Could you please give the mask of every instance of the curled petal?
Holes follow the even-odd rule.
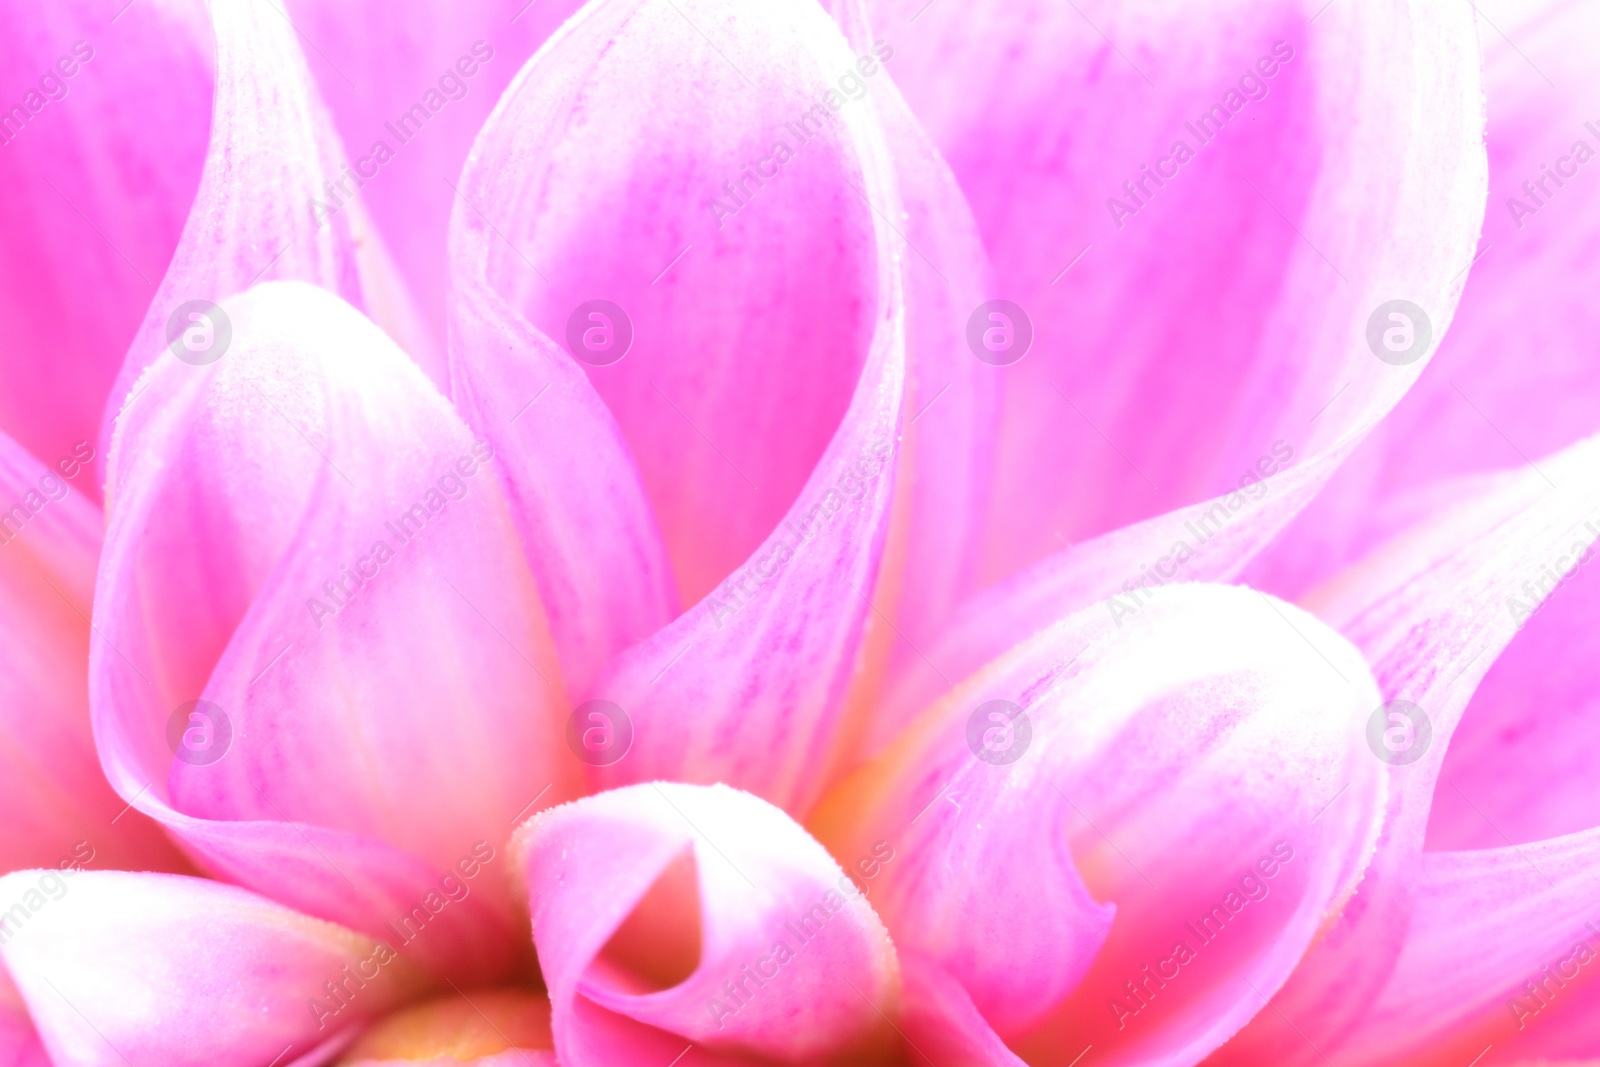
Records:
[[[886,930],[856,885],[800,827],[766,802],[726,787],[649,783],[596,795],[541,814],[522,831],[535,943],[551,994],[556,1049],[568,1067],[673,1058],[688,1041],[736,1064],[748,1056],[795,1063],[881,1046],[898,997],[898,970]]]
[[[175,1067],[248,1067],[282,1057],[287,1064],[317,1048],[341,1030],[380,1015],[420,987],[418,973],[406,959],[377,952],[373,941],[350,930],[302,915],[235,886],[181,876],[104,871],[78,872],[69,881],[47,884],[55,872],[23,871],[0,878],[0,900],[21,900],[29,915],[8,927],[0,955],[22,995],[53,1062],[64,1067],[125,1067],[130,1063],[158,1063]]]
[[[102,452],[109,447],[115,421],[143,373],[179,336],[173,325],[194,312],[195,301],[219,301],[264,280],[289,279],[311,282],[338,294],[371,316],[441,381],[444,369],[416,321],[411,303],[360,203],[334,213],[326,202],[334,181],[345,180],[342,148],[310,77],[294,31],[274,0],[218,0],[210,6],[216,39],[217,74],[210,145],[194,203],[168,270],[154,295],[115,382],[99,432]]]
[[[1065,1065],[1091,1044],[1104,1063],[1197,1063],[1247,1021],[1287,977],[1329,914],[1346,900],[1377,833],[1383,779],[1359,732],[1379,698],[1356,649],[1309,616],[1248,589],[1174,585],[1129,620],[1098,604],[1037,635],[966,681],[922,717],[880,757],[829,795],[811,823],[837,858],[879,873],[871,893],[912,969],[927,962],[940,970],[908,983],[936,1027],[929,1039],[995,1064],[1010,1063],[998,1040],[1029,1063]]]
[[[208,868],[294,906],[378,936],[404,936],[412,916],[451,935],[422,942],[429,957],[464,937],[488,939],[455,963],[492,972],[519,950],[502,873],[478,876],[524,811],[565,798],[577,761],[558,740],[565,699],[538,600],[484,449],[441,396],[384,334],[335,296],[304,283],[271,283],[224,303],[233,341],[221,360],[203,368],[164,356],[121,426],[111,467],[115,493],[95,609],[98,637],[91,649],[91,698],[104,764],[123,798],[163,821]]]
[[[77,441],[96,444],[107,397],[132,337],[179,240],[204,163],[214,73],[212,30],[203,0],[145,1],[121,11],[97,0],[65,0],[45,5],[10,0],[0,5],[0,96],[6,107],[0,133],[0,233],[0,336],[0,428],[47,463],[70,457]],[[81,487],[90,498],[99,496],[98,480],[90,476]]]
[[[856,62],[839,30],[811,0],[752,6],[709,0],[676,6],[613,1],[590,6],[536,57],[508,95],[479,150],[488,159],[533,160],[544,169],[502,168],[482,215],[458,207],[458,220],[490,248],[487,280],[519,314],[592,364],[591,378],[632,444],[686,600],[704,599],[682,617],[615,658],[585,694],[611,700],[633,719],[634,750],[600,776],[608,784],[662,778],[728,782],[798,811],[815,798],[839,728],[890,518],[904,378],[904,317],[898,243],[887,220],[900,214],[880,130],[868,110],[822,104],[831,79]],[[778,172],[732,210],[723,184],[769,151],[786,160]],[[672,86],[666,93],[639,94],[640,79]],[[684,125],[667,136],[663,114],[679,115]],[[656,174],[644,189],[623,175]],[[631,348],[620,332],[631,321]]]
[[[1226,1051],[1224,1062],[1312,1062],[1337,1042],[1386,984],[1414,913],[1422,850],[1435,794],[1458,792],[1439,776],[1468,702],[1524,620],[1507,602],[1525,595],[1528,582],[1550,591],[1545,573],[1550,561],[1574,549],[1587,551],[1597,536],[1588,524],[1600,511],[1600,438],[1593,438],[1526,470],[1470,482],[1431,520],[1404,533],[1309,597],[1306,605],[1357,643],[1371,664],[1386,701],[1405,701],[1418,754],[1389,762],[1390,789],[1382,836],[1360,892],[1275,1002],[1276,1012],[1266,1013]],[[1570,798],[1593,790],[1583,776],[1553,776],[1550,786]],[[1522,704],[1523,714],[1543,715],[1553,709]],[[1592,810],[1592,799],[1577,801],[1578,810]],[[1515,723],[1515,709],[1500,722]]]

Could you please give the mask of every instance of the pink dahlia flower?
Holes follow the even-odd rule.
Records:
[[[914,0],[467,0],[382,4],[343,0],[0,0],[0,895],[0,1066],[169,1067],[860,1064],[1003,1067],[1506,1065],[1600,1060],[1600,656],[1600,440],[1596,433],[1600,178],[1594,5],[1335,0],[1158,3]]]

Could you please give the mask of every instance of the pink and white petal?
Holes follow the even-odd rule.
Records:
[[[213,80],[213,34],[202,0],[157,0],[127,7],[117,0],[71,0],[43,5],[10,0],[0,5],[0,141],[0,233],[0,353],[0,429],[47,463],[70,457],[77,441],[97,442],[105,401],[131,339],[175,248],[199,180],[205,154]],[[98,479],[88,477],[82,487],[91,498],[99,497]]]
[[[874,208],[885,208],[877,162],[863,157],[870,115],[859,107],[832,114],[820,99],[854,58],[818,4],[792,0],[755,7],[718,0],[668,4],[610,0],[585,6],[522,70],[493,117],[474,154],[519,162],[516,175],[478,176],[487,197],[456,204],[456,228],[483,230],[489,285],[545,336],[564,341],[587,325],[585,303],[600,299],[616,304],[631,326],[631,347],[584,355],[591,380],[630,441],[664,534],[685,603],[700,600],[762,544],[801,492],[846,415],[879,329],[886,270]],[[743,179],[747,195],[731,199],[727,190]]]
[[[998,393],[1004,370],[976,358],[965,333],[970,311],[997,291],[975,222],[953,175],[876,59],[874,31],[859,0],[837,0],[832,6],[855,54],[868,57],[869,102],[884,130],[906,216],[900,225],[908,248],[904,258],[907,334],[905,415],[896,481],[900,496],[867,632],[869,642],[851,700],[867,709],[858,735],[849,730],[840,740],[838,759],[846,768],[860,761],[863,749],[877,749],[905,724],[881,715],[881,684],[873,671],[880,659],[889,679],[911,672],[938,674],[921,653],[960,603],[977,589],[983,522],[993,470]]]
[[[1376,359],[1364,336],[1378,306],[1401,297],[1423,307],[1438,338],[1450,320],[1482,217],[1485,177],[1478,61],[1472,11],[1431,3],[1343,6],[1305,0],[1194,5],[1031,2],[948,7],[911,0],[874,3],[878,31],[895,43],[894,76],[953,168],[973,208],[1004,292],[1027,311],[1036,332],[1034,351],[1006,370],[997,481],[990,509],[986,576],[999,580],[1047,558],[1027,582],[1060,589],[1052,615],[1111,595],[1185,540],[1193,555],[1164,580],[1226,580],[1314,494],[1352,447],[1402,396],[1426,362],[1394,366]],[[1137,178],[1151,194],[1134,217],[1114,221],[1106,205]],[[1190,128],[1212,103],[1241,119],[1200,143]],[[1188,532],[1189,507],[1215,511],[1230,537]],[[981,662],[1050,620],[1019,618]],[[1062,603],[1092,573],[1096,595]],[[1300,474],[1261,484],[1290,457]],[[1093,539],[1159,515],[1107,545]],[[1178,139],[1194,157],[1178,165],[1171,148]],[[1145,165],[1169,170],[1162,180],[1144,177]]]
[[[595,795],[536,816],[519,834],[541,968],[551,993],[556,1051],[567,1067],[624,1062],[670,1061],[689,1042],[723,1062],[810,1062],[884,1047],[893,1034],[886,1021],[898,1007],[899,977],[895,953],[883,924],[854,882],[809,835],[782,812],[754,796],[722,786],[647,783]]]
[[[1476,3],[1484,60],[1490,199],[1476,261],[1466,281],[1460,309],[1430,371],[1385,420],[1323,493],[1261,560],[1257,579],[1281,595],[1299,595],[1429,513],[1429,499],[1443,481],[1516,466],[1528,458],[1551,454],[1599,430],[1600,376],[1596,342],[1600,312],[1592,297],[1598,277],[1591,251],[1600,234],[1600,188],[1588,163],[1600,149],[1600,118],[1584,95],[1558,89],[1592,80],[1592,56],[1600,43],[1600,14],[1591,5],[1552,0],[1531,3]]]
[[[51,1063],[39,1039],[22,997],[4,967],[0,965],[0,1067],[51,1067]]]
[[[404,3],[289,0],[285,7],[308,45],[307,63],[345,145],[360,188],[355,193],[384,234],[436,347],[443,351],[449,269],[445,253],[449,221],[463,162],[486,119],[521,65],[550,34],[580,6],[579,0],[451,0],[408,0]],[[351,199],[341,192],[337,204]]]
[[[507,188],[462,225],[493,228],[489,283],[538,329],[560,337],[577,302],[601,294],[625,308],[637,332],[626,359],[591,375],[635,449],[686,599],[705,598],[685,615],[616,658],[587,694],[614,701],[634,720],[634,751],[599,778],[608,785],[660,778],[733,783],[797,811],[815,797],[839,727],[890,519],[904,379],[904,316],[898,242],[888,219],[900,214],[882,134],[869,110],[845,108],[822,125],[738,214],[709,226],[708,197],[777,137],[854,58],[838,28],[809,0],[750,8],[711,0],[682,7],[611,2],[590,6],[538,55],[508,95],[496,120],[519,139],[516,152],[546,160],[547,173]],[[640,80],[672,86],[667,95],[638,92]],[[684,128],[664,137],[663,114],[677,115]],[[658,174],[646,191],[621,175]],[[754,509],[744,475],[762,488]],[[754,548],[745,566],[704,595]]]
[[[82,441],[80,450],[48,468],[0,432],[0,507],[10,506],[0,513],[0,629],[7,637],[0,645],[0,823],[0,873],[21,868],[95,865],[128,868],[180,869],[184,862],[155,824],[128,808],[110,788],[96,758],[88,711],[86,667],[89,647],[89,615],[103,522],[99,510],[73,486],[92,484],[93,449]]]
[[[0,900],[16,901],[28,915],[8,929],[0,955],[27,1006],[52,1061],[60,1067],[125,1067],[130,1063],[158,1063],[172,1067],[252,1067],[275,1059],[290,1064],[348,1026],[373,1019],[422,987],[419,972],[403,957],[377,962],[374,942],[356,932],[300,914],[240,888],[198,878],[123,872],[78,872],[68,882],[42,883],[56,872],[23,871],[0,878]],[[338,1000],[328,989],[343,988]]]
[[[361,1035],[338,1062],[338,1067],[460,1067],[557,1067],[552,1041],[549,998],[543,993],[506,987],[467,991],[457,990],[385,1017]]]
[[[197,194],[177,249],[128,351],[106,407],[98,438],[103,451],[108,450],[116,420],[143,373],[173,340],[172,321],[190,301],[219,301],[265,280],[288,279],[312,282],[342,296],[382,325],[439,382],[444,381],[442,354],[431,348],[380,238],[359,202],[331,214],[324,203],[326,183],[345,180],[343,150],[311,79],[292,26],[272,0],[217,0],[211,8],[216,37],[217,76],[209,147]]]
[[[550,616],[551,628],[570,686],[583,694],[610,657],[658,630],[678,614],[677,588],[659,529],[626,438],[580,365],[508,303],[490,280],[490,263],[499,261],[494,243],[502,239],[473,205],[498,215],[511,210],[523,193],[525,172],[542,165],[539,140],[527,138],[520,119],[541,93],[532,86],[509,97],[482,132],[460,181],[461,196],[451,234],[452,283],[450,353],[453,400],[468,422],[499,453],[504,484],[528,562]]]
[[[498,868],[456,897],[459,867],[504,843],[524,811],[569,797],[579,763],[558,747],[565,698],[539,605],[508,511],[486,466],[491,458],[444,399],[382,332],[335,296],[305,283],[269,283],[223,303],[234,333],[221,361],[199,368],[164,354],[120,426],[111,467],[115,493],[95,609],[98,638],[91,646],[91,701],[105,768],[124,799],[161,820],[207,868],[302,910],[375,935],[425,903],[430,936],[418,949],[434,965],[498,971],[519,953],[512,902]],[[210,716],[213,734],[179,740],[196,710]]]
[[[1245,1024],[1287,977],[1329,916],[1346,901],[1377,836],[1384,781],[1360,734],[1379,697],[1359,653],[1334,632],[1293,607],[1233,587],[1180,585],[1166,589],[1129,620],[1102,603],[1071,616],[991,664],[926,713],[879,758],[828,796],[811,824],[837,858],[853,861],[883,841],[894,851],[871,892],[911,970],[925,961],[940,969],[907,984],[939,1005],[928,1040],[970,1050],[976,1062],[1007,1063],[997,1040],[1028,1063],[1067,1065],[1089,1045],[1100,1063],[1195,1064]],[[974,1010],[961,1011],[951,981],[963,988]]]
[[[1462,1063],[1493,1048],[1481,1061],[1492,1066],[1534,1059],[1571,1059],[1600,1057],[1600,1035],[1593,1024],[1600,1001],[1600,947],[1600,828],[1525,845],[1473,851],[1424,853],[1420,866],[1414,915],[1396,966],[1385,988],[1337,1053],[1341,1065]]]
[[[1523,471],[1471,480],[1429,521],[1412,528],[1310,596],[1306,605],[1356,643],[1372,665],[1385,700],[1404,700],[1420,708],[1430,724],[1431,742],[1418,758],[1388,768],[1390,787],[1383,833],[1359,893],[1272,1005],[1219,1059],[1231,1063],[1319,1061],[1317,1049],[1329,1052],[1386,984],[1415,912],[1420,861],[1434,793],[1447,790],[1440,771],[1469,701],[1524,619],[1507,602],[1527,595],[1524,582],[1542,583],[1550,562],[1596,537],[1586,525],[1600,512],[1600,438],[1593,438]],[[1557,775],[1550,784],[1569,798],[1577,797],[1581,784]],[[1592,810],[1592,800],[1575,802],[1579,811]],[[1536,710],[1565,717],[1564,708]]]

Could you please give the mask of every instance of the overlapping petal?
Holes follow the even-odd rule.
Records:
[[[366,1032],[341,1056],[338,1067],[383,1067],[404,1064],[410,1067],[519,1067],[557,1067],[552,1044],[549,1000],[543,993],[507,988],[467,991],[457,991],[388,1016]]]
[[[1174,585],[1129,620],[1098,604],[1043,632],[960,685],[879,757],[827,798],[812,823],[840,861],[869,859],[878,840],[893,850],[893,863],[880,864],[872,898],[905,954],[912,1018],[935,1045],[972,1062],[1015,1064],[1001,1042],[1031,1064],[1068,1064],[1090,1046],[1104,1063],[1195,1063],[1243,1025],[1288,976],[1330,912],[1348,897],[1377,833],[1384,783],[1360,730],[1378,703],[1377,691],[1357,651],[1306,614],[1246,589]]]
[[[1414,724],[1413,740],[1423,738],[1419,753],[1393,762],[1383,833],[1360,892],[1267,1013],[1226,1050],[1221,1062],[1314,1062],[1352,1028],[1388,981],[1415,915],[1424,840],[1435,793],[1453,787],[1439,778],[1446,753],[1477,688],[1524,621],[1507,601],[1525,593],[1524,582],[1542,582],[1550,561],[1592,543],[1597,535],[1586,526],[1600,510],[1600,439],[1592,438],[1526,470],[1479,480],[1462,487],[1455,501],[1313,595],[1307,602],[1317,614],[1356,642],[1372,666],[1386,700],[1405,700],[1426,718],[1426,728]],[[1545,708],[1523,704],[1524,715],[1538,716]],[[1516,729],[1514,716],[1499,721]],[[1561,718],[1578,709],[1559,708]]]
[[[479,144],[480,159],[514,150],[546,168],[506,184],[464,224],[490,227],[488,282],[532,326],[558,338],[585,300],[607,300],[630,322],[634,340],[619,363],[592,369],[591,378],[632,444],[686,600],[705,598],[685,615],[614,660],[588,694],[614,701],[633,719],[634,750],[602,780],[680,779],[730,782],[791,807],[814,797],[838,727],[890,516],[896,423],[903,394],[904,313],[895,237],[877,213],[899,214],[881,134],[866,108],[825,103],[830,84],[856,62],[838,29],[815,3],[795,1],[762,7],[605,3],[586,8],[524,71],[489,128],[517,145]],[[723,187],[765,158],[735,212]],[[639,95],[640,78],[670,86],[665,94]]]
[[[127,347],[178,242],[205,158],[213,76],[213,38],[204,3],[199,0],[156,0],[129,7],[111,0],[72,0],[42,5],[18,1],[0,4],[0,232],[0,396],[0,428],[48,464],[70,456],[77,441],[97,444],[103,408]],[[91,499],[99,497],[98,479],[86,478],[81,487]]]
[[[487,468],[494,460],[423,376],[381,332],[335,296],[302,283],[272,283],[223,304],[232,324],[232,345],[219,361],[203,368],[163,355],[119,432],[112,468],[111,522],[94,610],[99,637],[91,649],[91,697],[103,762],[123,798],[164,822],[209,870],[306,911],[373,934],[419,938],[418,957],[493,975],[520,951],[497,851],[523,813],[569,795],[578,761],[559,745],[565,701],[560,674],[507,509]]]
[[[21,901],[27,913],[19,922],[12,911],[0,956],[22,995],[53,1063],[61,1067],[108,1067],[157,1062],[175,1067],[246,1067],[280,1058],[290,1064],[396,1005],[420,986],[419,971],[406,959],[379,951],[371,939],[333,924],[312,919],[239,888],[193,877],[106,871],[80,872],[63,882],[54,872],[22,871],[0,878],[0,899]]]
[[[1600,112],[1584,92],[1572,91],[1594,76],[1589,57],[1600,44],[1600,16],[1591,5],[1558,0],[1524,4],[1477,5],[1483,51],[1490,197],[1474,265],[1466,276],[1461,305],[1432,367],[1300,519],[1287,530],[1253,573],[1272,590],[1297,597],[1450,499],[1455,479],[1512,467],[1559,450],[1600,429],[1595,413],[1600,378],[1597,374],[1594,242],[1600,238],[1600,183],[1593,179],[1600,148]]]
[[[1070,609],[1176,581],[1231,580],[1321,486],[1427,365],[1420,351],[1398,366],[1377,358],[1366,336],[1379,306],[1399,298],[1423,307],[1436,340],[1449,324],[1482,215],[1485,175],[1477,52],[1471,11],[1427,2],[1383,7],[1261,2],[1210,6],[987,4],[978,23],[968,9],[887,0],[874,6],[880,33],[905,36],[897,78],[970,199],[1003,291],[1033,319],[1034,350],[1007,370],[985,574],[1011,580],[958,617],[962,633],[926,654],[945,676],[958,679]],[[884,712],[902,723],[943,688],[927,671]]]
[[[438,381],[443,382],[442,353],[431,347],[396,271],[359,201],[333,215],[320,207],[329,183],[347,181],[344,152],[310,76],[292,25],[272,0],[218,0],[210,7],[216,38],[216,83],[210,141],[198,190],[176,250],[128,350],[106,408],[98,441],[103,451],[109,447],[114,423],[145,370],[174,338],[191,301],[219,301],[264,280],[289,279],[312,282],[342,296],[385,328]]]
[[[831,860],[824,849],[778,809],[748,794],[724,788],[650,782],[604,793],[540,814],[523,830],[530,904],[542,971],[551,991],[556,1050],[568,1067],[673,1059],[693,1043],[714,1063],[811,1062],[876,1048],[881,1055],[893,1034],[885,1020],[897,1008],[899,976],[894,950],[882,923],[854,879]]]

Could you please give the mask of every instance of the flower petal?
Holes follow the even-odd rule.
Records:
[[[1593,438],[1527,470],[1480,480],[1460,488],[1454,501],[1309,597],[1306,605],[1356,643],[1372,666],[1386,700],[1405,700],[1420,710],[1430,724],[1421,755],[1388,767],[1390,789],[1383,833],[1357,899],[1307,958],[1273,1007],[1226,1049],[1220,1063],[1320,1062],[1384,987],[1414,915],[1424,836],[1444,757],[1471,698],[1498,655],[1516,635],[1521,619],[1506,606],[1508,597],[1525,595],[1524,582],[1543,582],[1548,562],[1595,537],[1584,524],[1600,513],[1600,438]]]
[[[1473,11],[1426,4],[1332,6],[1295,0],[1224,5],[997,3],[973,8],[880,0],[872,8],[890,34],[916,16],[915,33],[897,44],[895,77],[963,184],[1006,294],[1032,317],[1037,349],[1007,371],[985,575],[1012,581],[964,618],[963,635],[950,649],[925,650],[945,676],[958,679],[1065,612],[1125,590],[1173,581],[1229,580],[1307,502],[1420,373],[1426,358],[1399,367],[1376,358],[1365,337],[1379,305],[1400,298],[1422,306],[1437,338],[1448,326],[1481,219],[1486,175]],[[1137,178],[1152,193],[1119,230],[1105,206]],[[1240,111],[1220,133],[1197,139],[1192,129],[1209,104]],[[939,691],[926,687],[894,701],[894,714],[907,717]],[[1178,169],[1158,188],[1140,168]],[[1173,141],[1184,140],[1194,158],[1174,163]]]
[[[157,827],[138,813],[130,813],[108,785],[97,761],[90,729],[85,668],[89,645],[89,614],[103,522],[98,508],[73,487],[92,484],[93,449],[85,442],[48,469],[0,433],[0,523],[0,628],[7,636],[0,644],[0,822],[0,873],[24,867],[98,865],[129,868],[181,869],[183,861]]]
[[[648,783],[596,795],[537,815],[522,832],[535,941],[552,1000],[556,1052],[567,1067],[671,1059],[689,1042],[718,1056],[805,1061],[883,1045],[899,991],[895,954],[882,923],[856,887],[819,844],[781,812],[751,795],[727,788]]]
[[[885,752],[826,799],[811,823],[837,858],[867,856],[882,842],[893,852],[872,892],[911,970],[926,958],[944,973],[918,976],[911,988],[948,1006],[935,1042],[1004,1064],[994,1034],[1029,1063],[1066,1065],[1091,1044],[1100,1063],[1196,1063],[1247,1021],[1290,973],[1328,914],[1347,898],[1377,832],[1383,781],[1359,734],[1378,696],[1358,653],[1330,630],[1292,607],[1231,587],[1179,585],[1165,590],[1132,620],[1120,620],[1103,604],[1070,616],[964,682]],[[965,1033],[949,1033],[962,1019],[952,979],[973,1001]]]
[[[198,191],[178,247],[128,351],[112,391],[100,431],[101,451],[108,450],[114,422],[141,375],[175,339],[174,322],[190,301],[219,301],[262,280],[294,279],[312,282],[342,296],[380,323],[438,382],[443,380],[442,356],[431,349],[379,238],[359,203],[333,216],[317,208],[327,182],[344,179],[342,149],[308,73],[292,27],[272,0],[216,0],[211,7],[216,36],[217,78],[210,144]]]
[[[1600,117],[1584,94],[1561,91],[1557,86],[1587,84],[1593,79],[1592,55],[1600,43],[1600,14],[1589,5],[1537,0],[1478,13],[1484,59],[1490,199],[1477,258],[1466,280],[1460,308],[1430,373],[1425,374],[1316,501],[1266,554],[1255,574],[1276,593],[1299,596],[1410,524],[1426,519],[1437,493],[1448,493],[1448,482],[1553,453],[1599,430],[1600,378],[1593,339],[1600,328],[1600,309],[1592,298],[1597,278],[1592,249],[1600,234],[1600,188],[1585,162],[1600,151]]]
[[[592,5],[535,59],[505,101],[498,120],[518,138],[517,159],[538,158],[549,172],[520,179],[464,224],[497,230],[487,277],[518,311],[549,336],[562,336],[575,306],[599,295],[620,305],[635,324],[634,351],[591,376],[633,444],[687,600],[696,598],[765,537],[754,558],[687,614],[615,659],[588,693],[618,704],[634,722],[634,751],[600,776],[608,784],[663,778],[728,782],[795,809],[815,796],[837,733],[889,521],[895,428],[904,389],[904,323],[897,243],[886,219],[899,213],[880,130],[864,108],[842,108],[831,124],[818,94],[854,60],[836,26],[810,0],[790,0],[758,7],[709,0],[681,7],[614,2]],[[708,225],[719,182],[776,142],[814,105],[809,137],[736,215]],[[662,110],[695,118],[671,137],[663,137]],[[647,191],[619,179],[630,172],[660,175]],[[672,88],[641,95],[640,79]],[[755,509],[743,476],[762,488]],[[691,244],[681,261],[650,281]]]
[[[317,1047],[341,1028],[379,1015],[419,987],[419,974],[405,959],[376,952],[371,940],[350,930],[304,916],[237,887],[183,876],[104,871],[76,873],[69,882],[45,883],[55,872],[24,871],[0,878],[0,900],[20,900],[28,915],[0,946],[0,952],[55,1063],[67,1067],[159,1063],[173,1067],[247,1067],[281,1057],[287,1063]]]
[[[384,233],[436,346],[442,350],[449,262],[442,256],[458,177],[473,141],[520,65],[581,4],[576,0],[449,0],[415,0],[400,5],[374,0],[288,0],[285,6],[298,32],[312,45],[306,61],[346,147],[355,178],[320,199],[337,213],[358,198]]]
[[[375,1067],[404,1064],[414,1067],[456,1067],[465,1063],[479,1067],[557,1067],[552,1042],[549,999],[542,993],[505,988],[463,992],[459,990],[386,1017],[364,1033],[339,1062],[339,1067]]]
[[[126,8],[90,0],[65,0],[45,5],[11,0],[0,5],[0,97],[6,110],[0,125],[0,233],[0,352],[0,428],[47,463],[68,456],[78,440],[96,442],[108,392],[136,328],[175,249],[203,167],[213,79],[213,41],[206,5],[198,0],[157,0]],[[98,498],[97,479],[89,478],[83,491]]]
[[[95,610],[100,639],[91,648],[91,694],[103,761],[123,798],[164,822],[208,868],[305,911],[374,934],[425,904],[451,934],[422,945],[431,957],[493,973],[518,951],[511,898],[497,875],[463,886],[464,868],[490,860],[522,812],[569,796],[578,761],[558,747],[564,696],[535,591],[499,489],[482,469],[490,459],[447,403],[383,333],[327,291],[300,283],[271,283],[224,303],[234,339],[223,360],[203,369],[164,356],[120,427],[112,467],[112,511]],[[482,939],[475,954],[458,953],[461,938]]]
[[[1492,1045],[1498,1052],[1495,1061],[1600,1057],[1600,1036],[1594,1028],[1595,1011],[1600,1007],[1600,984],[1594,977],[1600,957],[1600,928],[1594,902],[1600,898],[1600,833],[1600,829],[1517,847],[1423,855],[1412,922],[1398,960],[1384,991],[1337,1052],[1341,1064],[1466,1062]]]

